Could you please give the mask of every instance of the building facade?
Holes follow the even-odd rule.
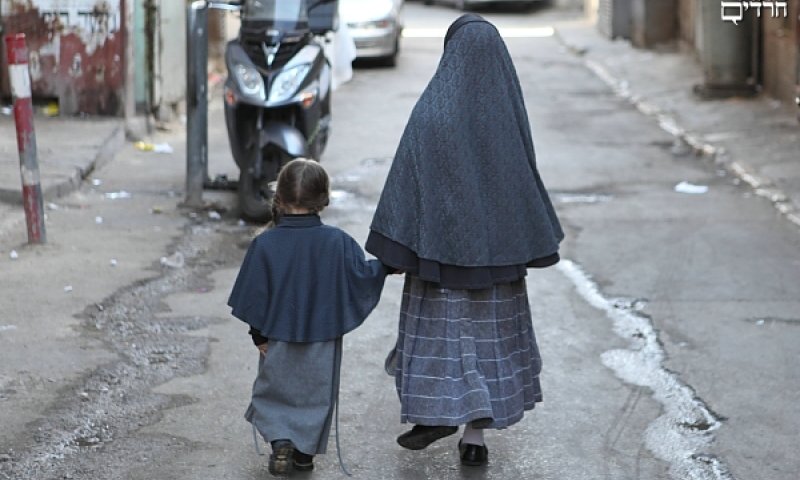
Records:
[[[133,112],[143,113],[167,119],[186,96],[186,20],[188,0],[0,0],[0,34],[25,33],[30,56],[30,68],[34,100],[38,102],[57,102],[62,115],[85,114],[119,116]],[[218,15],[213,14],[210,27],[212,54],[223,55],[225,33]],[[4,45],[0,50],[0,97],[10,97]]]
[[[81,112],[93,114],[119,115],[123,112],[125,77],[125,33],[127,27],[123,13],[127,0],[73,0],[69,1],[47,0],[0,0],[0,22],[3,34],[25,33],[29,54],[29,65],[33,94],[38,99],[57,99],[61,111],[72,114]],[[3,50],[2,64],[4,68],[0,69],[0,83],[5,97],[9,93],[6,64]]]
[[[786,104],[800,106],[800,0],[788,0],[784,2],[725,2],[713,0],[587,0],[587,8],[595,10],[599,28],[608,36],[629,38],[636,47],[652,48],[667,44],[694,52],[703,64],[706,75],[706,94],[715,97],[761,92]]]

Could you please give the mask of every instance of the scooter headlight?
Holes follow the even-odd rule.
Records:
[[[307,64],[303,64],[286,70],[279,74],[272,83],[269,94],[269,102],[280,102],[285,101],[291,98],[299,88],[309,71],[311,66]]]
[[[236,64],[234,68],[235,75],[242,93],[245,95],[258,98],[263,101],[265,97],[264,83],[261,75],[254,67],[243,64]]]

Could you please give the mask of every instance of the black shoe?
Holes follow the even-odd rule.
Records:
[[[425,448],[434,442],[442,438],[454,434],[458,431],[458,427],[454,426],[433,426],[415,425],[411,430],[397,437],[397,443],[406,449],[415,450],[420,450]]]
[[[459,441],[459,449],[461,464],[467,466],[485,466],[488,462],[488,448],[484,445],[465,444]]]
[[[314,456],[303,453],[297,450],[294,450],[293,457],[293,466],[296,471],[312,471],[314,468],[313,460]]]
[[[268,471],[273,475],[288,475],[292,471],[293,462],[294,446],[289,440],[278,440],[273,442],[272,443],[272,452],[269,458]]]

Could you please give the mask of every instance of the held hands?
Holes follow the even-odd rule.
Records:
[[[262,344],[256,346],[259,351],[260,355],[263,357],[266,355],[268,347],[268,343],[266,342]]]
[[[406,273],[405,270],[402,270],[391,266],[384,263],[382,263],[383,267],[387,274],[388,275],[403,275]]]

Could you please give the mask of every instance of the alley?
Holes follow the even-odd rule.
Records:
[[[542,379],[545,401],[511,429],[487,433],[490,466],[475,470],[459,466],[455,437],[447,438],[418,453],[401,449],[394,438],[408,428],[400,423],[394,381],[383,371],[383,361],[395,339],[403,278],[389,278],[380,304],[362,328],[345,337],[339,416],[341,453],[347,467],[358,479],[750,479],[791,480],[800,469],[794,446],[800,426],[800,375],[795,365],[800,349],[800,230],[722,168],[675,149],[675,138],[611,89],[559,38],[558,29],[575,21],[573,12],[544,8],[525,13],[486,12],[487,19],[515,33],[506,39],[521,81],[532,126],[538,165],[567,233],[559,266],[527,274],[534,321],[544,363]],[[205,192],[208,210],[194,213],[178,207],[184,184],[184,130],[180,126],[155,138],[176,148],[172,155],[138,151],[129,143],[85,185],[47,212],[52,243],[39,250],[19,248],[18,236],[0,236],[0,294],[4,311],[0,328],[0,479],[267,479],[266,457],[257,455],[250,426],[243,418],[258,359],[244,324],[232,317],[225,303],[246,247],[258,227],[239,222],[235,192]],[[362,244],[407,117],[438,63],[446,26],[460,14],[453,8],[407,3],[405,36],[397,68],[363,66],[334,95],[332,138],[322,161],[333,180],[332,202],[322,220],[345,229]],[[210,106],[210,174],[235,175],[218,94]],[[308,478],[342,478],[333,441]],[[683,181],[710,187],[705,194],[677,193],[673,187]],[[178,251],[185,260],[177,269],[161,264]],[[41,303],[30,302],[28,288],[43,290]],[[130,199],[109,200],[108,192],[130,191]],[[20,258],[10,261],[8,252],[16,247]]]

